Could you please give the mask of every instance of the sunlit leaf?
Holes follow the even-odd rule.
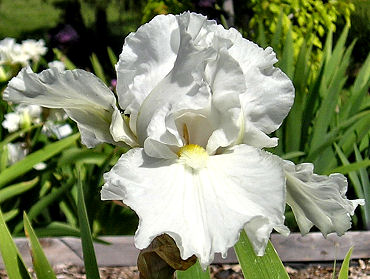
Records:
[[[185,271],[178,271],[176,272],[177,276],[178,279],[209,279],[210,277],[210,272],[208,267],[207,270],[204,271],[201,267],[199,263],[200,262],[195,263],[195,264]]]
[[[6,145],[9,143],[10,143],[19,137],[30,131],[31,131],[36,128],[41,127],[42,124],[37,124],[39,125],[28,126],[30,127],[25,128],[13,133],[9,134],[4,140],[0,142],[0,150]]]
[[[366,159],[361,161],[353,163],[352,163],[335,168],[325,173],[326,174],[334,173],[338,173],[347,174],[351,172],[360,170],[361,168],[365,168],[369,166],[370,166],[370,159]]]
[[[33,188],[38,183],[39,179],[37,176],[36,178],[32,179],[34,180],[19,183],[5,187],[5,188],[0,190],[0,203],[4,202],[4,201],[13,197],[21,194]]]
[[[349,266],[350,258],[352,253],[353,247],[351,247],[347,253],[344,260],[343,261],[338,277],[338,279],[348,279]]]
[[[57,58],[57,59],[61,61],[65,64],[66,68],[66,69],[71,70],[76,69],[76,67],[68,58],[68,57],[63,54],[59,49],[55,48],[54,47],[53,51]]]
[[[240,264],[245,278],[252,279],[283,279],[281,278],[289,279],[289,276],[286,271],[280,259],[270,241],[268,243],[265,252],[264,256],[256,256],[253,247],[244,231],[242,231],[240,235],[240,239],[234,247]]]
[[[105,77],[104,71],[100,63],[98,58],[94,52],[90,58],[90,59],[95,75],[101,79],[106,85],[107,83],[107,81]]]
[[[4,220],[1,210],[0,211],[0,250],[7,273],[10,279],[31,279],[31,277],[27,270],[27,268],[13,240]]]
[[[28,214],[28,219],[32,220],[38,216],[44,209],[57,200],[70,188],[74,185],[74,181],[72,178],[71,180],[63,184],[61,188],[55,189],[50,193],[42,198],[31,207]],[[19,223],[16,227],[14,231],[16,233],[20,232],[22,229],[23,224]]]
[[[368,230],[370,230],[370,185],[369,176],[366,167],[359,169],[359,171],[361,182],[362,187],[365,201],[364,209],[365,221],[365,225]],[[362,157],[360,152],[356,145],[354,145],[355,156],[357,162],[363,162],[364,160]]]
[[[117,57],[114,53],[113,50],[109,47],[107,47],[107,50],[110,61],[113,68],[114,68],[118,61]]]
[[[26,213],[24,211],[24,227],[26,235],[29,240],[31,248],[31,252],[32,256],[33,266],[38,278],[49,279],[56,279],[56,277],[51,266],[50,265],[44,253],[35,233],[31,225]]]
[[[81,236],[82,247],[83,255],[87,278],[91,278],[93,279],[100,278],[92,239],[90,226],[89,223],[85,204],[84,197],[82,182],[79,174],[78,173],[79,179],[77,187],[78,199],[77,207],[79,220]]]
[[[71,145],[80,137],[80,133],[78,133],[58,141],[50,144],[41,149],[30,154],[20,161],[5,169],[1,172],[0,177],[0,188],[7,184],[9,182],[18,177],[20,177],[25,173],[32,169],[35,165],[41,162],[45,161],[54,156],[62,151],[67,147]]]

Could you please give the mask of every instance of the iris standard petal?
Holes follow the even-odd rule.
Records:
[[[125,113],[130,114],[130,127],[136,133],[136,120],[139,109],[143,101],[146,97],[161,80],[169,73],[173,66],[176,59],[179,46],[179,36],[177,20],[174,15],[161,15],[156,17],[148,23],[140,27],[135,33],[131,33],[126,39],[116,67],[117,73],[117,92],[119,101],[121,108],[125,110]]]
[[[150,93],[145,99],[140,108],[136,125],[136,130],[139,142],[141,146],[148,137],[167,144],[175,144],[182,141],[180,137],[179,133],[174,134],[169,132],[167,128],[170,115],[174,113],[176,114],[191,111],[203,110],[210,106],[210,93],[208,85],[201,79],[196,79],[193,74],[198,71],[201,66],[203,60],[209,57],[211,50],[198,50],[188,41],[192,39],[187,33],[181,36],[181,44],[179,52],[183,55],[179,55],[172,70]],[[172,141],[165,141],[170,137]],[[175,117],[172,117],[172,121],[175,121]],[[176,123],[172,123],[173,128]]]
[[[185,164],[181,159],[160,159],[147,156],[143,149],[137,148],[131,150],[122,156],[110,172],[106,173],[104,177],[105,181],[101,194],[103,199],[120,199],[137,213],[140,219],[139,227],[135,237],[135,244],[140,249],[147,247],[155,236],[165,233],[169,234],[175,241],[180,250],[182,258],[185,259],[195,254],[204,268],[211,263],[215,252],[220,252],[225,255],[228,249],[234,245],[238,239],[240,230],[251,221],[257,231],[265,230],[267,237],[272,227],[282,225],[284,221],[284,206],[285,202],[284,183],[284,175],[281,167],[271,155],[267,153],[246,145],[239,145],[228,150],[225,154],[209,156],[206,165],[199,169],[194,169]],[[258,246],[255,250],[260,250],[262,246]],[[257,217],[259,224],[254,223]],[[265,169],[269,170],[268,176]]]
[[[212,108],[210,117],[214,131],[209,138],[207,145],[207,150],[210,154],[214,154],[219,147],[226,147],[232,144],[236,144],[242,129],[243,118],[240,101],[240,95],[244,93],[246,89],[244,75],[240,67],[238,62],[233,59],[228,53],[226,48],[222,48],[219,52],[216,59],[207,63],[205,71],[205,79],[209,85],[212,93]]]
[[[90,73],[82,70],[78,70],[59,72],[56,68],[48,69],[36,75],[29,67],[21,70],[19,74],[9,82],[9,85],[3,95],[5,100],[17,103],[34,104],[50,108],[62,108],[73,120],[77,122],[81,132],[82,140],[88,147],[94,147],[97,143],[106,142],[116,144],[115,138],[123,140],[130,145],[135,145],[136,141],[132,134],[130,134],[128,128],[115,129],[117,123],[120,119],[112,115],[121,116],[116,106],[116,101],[113,93],[96,77]],[[119,125],[126,125],[122,120]]]
[[[242,116],[239,95],[246,91],[244,74],[237,61],[229,55],[226,49],[232,42],[218,42],[216,37],[208,29],[216,23],[208,20],[203,16],[191,13],[185,13],[176,17],[178,23],[180,44],[173,68],[148,95],[141,105],[136,125],[139,143],[143,144],[143,139],[150,138],[167,145],[182,146],[182,127],[176,129],[176,122],[180,114],[192,113],[201,114],[207,119],[208,128],[202,127],[200,122],[198,129],[206,132],[196,136],[198,141],[202,143],[203,148],[207,146],[208,154],[214,154],[219,147],[226,147],[236,142],[240,132]],[[215,39],[220,49],[213,48]],[[146,149],[147,154],[154,156],[154,153]],[[187,123],[188,127],[197,125]]]
[[[245,76],[247,89],[245,94],[241,96],[243,110],[246,120],[251,122],[255,127],[268,134],[276,130],[281,124],[284,119],[287,115],[294,101],[294,88],[292,83],[288,77],[279,69],[273,66],[277,61],[276,56],[271,47],[263,49],[254,43],[243,38],[239,34],[233,45],[229,50],[230,55],[240,64]],[[236,36],[233,31],[232,35],[234,39]]]
[[[318,175],[313,173],[313,165],[309,163],[295,165],[289,161],[285,161],[284,169],[285,169],[287,192],[287,203],[292,209],[302,234],[307,234],[313,225],[320,229],[324,236],[335,231],[339,235],[343,235],[351,226],[351,215],[353,215],[356,207],[364,204],[364,200],[359,199],[355,200],[347,200],[346,193],[348,184],[346,178],[341,174],[336,173],[328,176]]]

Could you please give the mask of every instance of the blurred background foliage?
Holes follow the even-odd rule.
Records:
[[[273,47],[279,60],[278,66],[292,79],[296,89],[296,100],[291,112],[282,126],[275,134],[280,140],[279,146],[271,151],[295,162],[314,162],[317,173],[326,174],[341,172],[349,177],[348,198],[366,198],[367,205],[359,209],[353,220],[353,229],[370,229],[370,186],[368,172],[369,163],[370,103],[369,97],[370,63],[369,49],[370,27],[370,2],[366,0],[270,0],[231,1],[209,0],[138,0],[0,0],[0,40],[6,37],[14,37],[18,42],[27,39],[44,39],[49,50],[38,62],[31,65],[36,72],[47,67],[47,62],[57,59],[64,62],[67,69],[82,68],[93,72],[114,90],[116,76],[114,67],[126,36],[158,14],[179,13],[188,10],[201,13],[227,27],[235,27],[246,37],[265,47],[269,45]],[[102,175],[111,168],[126,149],[113,147],[107,144],[88,149],[82,146],[78,138],[78,130],[72,121],[67,120],[75,134],[62,139],[45,135],[40,124],[30,123],[19,131],[11,132],[0,126],[0,206],[12,235],[22,235],[23,221],[22,211],[26,211],[39,236],[54,235],[80,235],[80,226],[78,216],[78,182],[76,168],[80,171],[88,215],[94,237],[103,234],[133,234],[139,218],[130,209],[113,203],[100,201],[100,188],[103,182]],[[21,160],[13,164],[9,163],[7,143],[23,142],[29,153]],[[0,100],[0,122],[4,120],[4,115],[15,110],[15,106]],[[287,208],[287,223],[292,230],[297,229],[292,212]],[[47,163],[45,169],[36,169],[32,167],[41,162]],[[0,82],[0,92],[4,89],[10,76]],[[50,112],[44,110],[42,116],[42,124]]]

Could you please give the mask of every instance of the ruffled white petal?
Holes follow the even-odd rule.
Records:
[[[244,130],[240,131],[242,132],[242,136],[241,142],[246,144],[252,146],[259,148],[265,148],[265,147],[269,148],[274,147],[278,145],[278,138],[271,138],[263,132],[254,126],[253,123],[248,121],[243,118],[244,124]]]
[[[243,118],[239,96],[246,90],[244,75],[237,61],[234,60],[228,53],[225,47],[219,51],[217,58],[206,65],[205,77],[210,87],[212,94],[212,112],[210,116],[214,128],[214,132],[209,138],[207,145],[207,150],[210,154],[214,154],[219,147],[226,147],[232,144],[236,144],[240,133],[242,129]]]
[[[92,74],[82,70],[77,70],[60,72],[55,68],[43,71],[39,74],[35,74],[29,67],[21,70],[19,74],[9,82],[9,85],[4,92],[4,99],[12,102],[30,104],[35,104],[50,108],[62,108],[73,120],[77,122],[81,132],[82,140],[88,147],[92,147],[98,143],[105,142],[117,144],[116,139],[124,140],[128,145],[136,145],[135,138],[128,132],[128,128],[124,128],[125,124],[116,106],[114,94],[97,78]],[[123,128],[117,129],[117,121],[119,121]]]
[[[192,52],[189,49],[189,53],[179,57],[173,70],[154,88],[141,105],[136,125],[136,130],[139,142],[141,146],[148,137],[165,144],[182,146],[183,141],[178,130],[169,130],[170,127],[176,127],[175,119],[181,114],[187,112],[194,112],[202,110],[207,110],[210,106],[210,93],[209,88],[205,82],[200,80],[195,80],[192,76],[194,69],[190,66],[191,62],[195,68],[199,63],[201,54],[196,51]],[[183,63],[183,59],[188,61]]]
[[[254,248],[255,253],[259,256],[263,256],[268,241],[271,233],[273,229],[273,225],[268,222],[268,221],[269,220],[264,217],[258,216],[253,219],[248,223],[244,226],[244,228],[248,236],[249,241],[251,242]]]
[[[139,109],[142,103],[146,97],[170,71],[172,69],[177,56],[177,52],[179,47],[179,38],[178,25],[175,16],[171,15],[161,15],[156,17],[148,23],[140,27],[135,33],[131,33],[126,39],[116,68],[117,72],[117,89],[118,97],[121,108],[125,110],[125,113],[130,114],[130,127],[136,134],[136,120]]]
[[[289,161],[285,161],[285,169],[287,189],[287,203],[292,209],[302,234],[307,234],[313,225],[320,229],[324,236],[335,231],[339,235],[343,235],[351,226],[351,215],[353,215],[356,207],[364,204],[364,200],[359,199],[355,200],[347,200],[346,193],[348,184],[346,178],[341,174],[336,173],[328,176],[318,175],[313,173],[313,165],[309,163],[295,165]]]
[[[230,55],[240,64],[245,76],[247,91],[241,97],[242,106],[246,121],[250,121],[255,127],[268,134],[276,130],[281,124],[284,119],[287,115],[294,101],[294,88],[290,79],[279,69],[272,66],[277,62],[276,56],[271,47],[269,47],[264,50],[252,42],[244,39],[239,35],[235,40],[233,45],[229,50]],[[234,31],[231,36],[235,38],[236,36]]]
[[[270,139],[265,135],[277,130],[293,104],[294,88],[288,77],[273,65],[277,60],[271,48],[264,50],[248,40],[242,38],[240,33],[233,29],[228,30],[200,15],[188,12],[177,16],[158,16],[127,38],[118,66],[118,89],[121,107],[130,115],[130,127],[138,136],[141,146],[149,135],[147,130],[150,124],[149,119],[159,119],[155,114],[161,105],[167,107],[168,113],[161,112],[168,124],[173,105],[184,97],[207,85],[212,95],[212,103],[207,116],[214,132],[209,139],[207,150],[211,155],[220,147],[225,147],[242,142],[257,147],[271,147],[277,144],[276,139]],[[182,139],[178,132],[172,133],[163,127],[157,130],[154,140],[175,146]],[[193,106],[182,106],[182,110],[194,110]],[[168,143],[160,138],[172,138]],[[147,106],[154,107],[148,111]]]
[[[179,37],[180,43],[176,59],[171,70],[147,96],[141,105],[136,124],[136,131],[141,145],[145,139],[154,141],[173,146],[183,146],[182,128],[178,126],[180,114],[192,113],[204,116],[207,120],[207,126],[202,123],[182,123],[188,126],[196,127],[196,131],[204,131],[204,133],[198,134],[189,133],[192,138],[197,138],[195,143],[207,148],[208,154],[214,154],[219,147],[226,147],[236,143],[241,130],[246,130],[241,126],[243,116],[241,111],[240,96],[246,89],[246,84],[244,74],[237,61],[228,53],[227,48],[231,46],[232,42],[223,38],[218,38],[212,30],[216,23],[212,21],[207,21],[205,17],[190,13],[186,13],[177,16]],[[146,149],[147,154],[155,157],[154,153]]]
[[[239,145],[228,150],[225,154],[209,156],[207,166],[198,170],[194,170],[180,160],[176,159],[160,159],[147,156],[143,149],[135,148],[124,154],[110,172],[106,173],[104,177],[105,181],[101,194],[103,199],[120,199],[137,213],[140,219],[139,227],[135,237],[135,244],[140,249],[147,247],[156,235],[168,233],[175,241],[180,250],[183,260],[194,254],[198,257],[202,266],[207,266],[213,259],[215,251],[226,254],[228,248],[233,246],[237,240],[241,229],[249,224],[253,232],[263,232],[262,243],[267,238],[272,228],[282,226],[285,200],[284,185],[284,175],[281,167],[271,155],[257,149],[244,145]],[[255,248],[261,252],[263,244]]]

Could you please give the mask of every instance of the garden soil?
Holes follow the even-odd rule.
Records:
[[[291,279],[332,279],[333,273],[333,267],[326,264],[317,264],[313,265],[303,265],[287,266],[286,269],[289,274]],[[100,270],[101,279],[139,279],[138,271],[136,267],[101,267]],[[210,267],[211,273],[211,279],[242,279],[244,278],[241,271],[240,265],[213,265]],[[370,259],[362,260],[351,261],[348,279],[370,279]],[[57,274],[57,279],[84,279],[86,278],[83,267],[67,265],[59,265],[54,268]],[[0,279],[8,279],[4,270],[0,270]],[[336,269],[336,275],[339,271],[339,268]]]

